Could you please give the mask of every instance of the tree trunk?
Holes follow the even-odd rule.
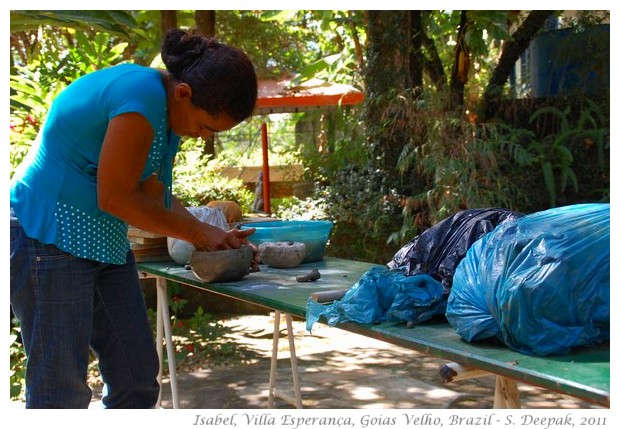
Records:
[[[545,24],[548,18],[554,14],[554,11],[547,11],[535,10],[530,12],[527,17],[513,35],[512,40],[506,41],[502,54],[485,90],[483,97],[482,104],[484,113],[483,119],[490,115],[489,106],[501,97],[503,87],[512,72],[514,65],[520,56],[527,48],[533,38]]]
[[[470,63],[470,55],[465,36],[466,35],[468,23],[467,18],[467,11],[462,11],[456,43],[456,48],[453,67],[451,75],[449,103],[448,110],[457,111],[463,106],[464,92],[465,85],[467,82]]]
[[[426,55],[423,59],[423,68],[428,74],[432,83],[435,85],[439,93],[442,93],[447,87],[447,78],[443,68],[443,65],[433,39],[430,38],[423,26],[420,35],[422,45],[425,49]],[[427,15],[431,12],[424,11],[422,13]]]
[[[399,176],[395,174],[399,157],[407,140],[407,102],[406,91],[409,87],[409,62],[410,24],[408,11],[368,11],[368,39],[367,66],[365,70],[366,92],[367,96],[365,104],[364,120],[366,124],[368,149],[370,153],[370,165],[373,171],[377,172],[377,180],[381,180],[380,187],[382,192],[386,193],[393,189],[400,189]]]
[[[353,16],[355,12],[351,11],[348,11],[348,23],[355,49],[355,56],[360,69],[364,69],[364,63],[363,48],[359,38],[359,35],[354,21]]]
[[[413,91],[413,95],[416,99],[420,97],[422,93],[423,83],[423,65],[424,61],[422,51],[422,28],[421,11],[414,11],[409,12],[410,25],[411,31],[411,52],[409,62],[409,72],[410,86]]]
[[[216,34],[215,26],[216,20],[216,12],[213,10],[195,10],[195,18],[196,26],[200,33],[209,36],[215,36]]]
[[[162,33],[165,35],[169,30],[177,28],[177,14],[176,10],[161,10]]]
[[[202,34],[208,36],[216,36],[215,23],[216,25],[216,12],[213,10],[196,10],[195,15],[196,29]],[[207,139],[203,140],[204,145],[202,151],[203,156],[208,157],[212,159],[215,158],[216,153],[215,144],[215,136],[212,136]]]

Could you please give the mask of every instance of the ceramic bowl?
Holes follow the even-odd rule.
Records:
[[[267,242],[259,245],[258,248],[261,262],[266,265],[275,268],[293,268],[300,264],[306,255],[306,248],[304,243],[296,242]]]
[[[238,249],[207,251],[195,251],[191,253],[189,263],[191,269],[196,277],[203,281],[211,283],[238,281],[248,274],[249,274],[253,257],[253,249],[249,246],[245,245]]]

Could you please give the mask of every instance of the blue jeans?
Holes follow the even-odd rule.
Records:
[[[106,264],[73,256],[55,247],[27,237],[11,211],[10,301],[14,314],[19,319],[22,339],[27,357],[26,380],[26,408],[88,408],[93,393],[86,382],[91,348],[98,359],[100,372],[107,392],[102,401],[105,408],[151,408],[155,405],[160,387],[157,381],[158,359],[132,251],[128,255],[127,263],[123,265]]]

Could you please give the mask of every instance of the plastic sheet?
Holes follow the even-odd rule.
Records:
[[[452,278],[456,268],[474,242],[484,235],[492,231],[501,223],[522,217],[524,214],[504,209],[492,208],[461,211],[443,220],[420,234],[399,250],[388,264],[389,268],[405,267],[407,275],[412,276],[420,274],[428,274],[440,281],[448,292],[452,284]]]
[[[361,323],[373,323],[387,321],[421,323],[436,315],[444,315],[446,307],[446,299],[451,287],[453,273],[471,245],[482,236],[493,230],[498,224],[520,218],[522,214],[508,210],[492,208],[488,209],[473,209],[460,212],[440,222],[414,238],[411,242],[399,250],[386,267],[376,267],[368,271],[347,293],[341,300],[328,305],[319,304],[309,299],[307,306],[307,329],[311,330],[312,325],[323,315],[330,325],[350,321]]]
[[[189,207],[186,209],[201,221],[226,231],[230,229],[225,216],[221,208],[217,207],[212,207],[200,206],[198,207]],[[196,250],[192,244],[186,241],[171,237],[167,237],[167,246],[170,257],[176,262],[180,264],[188,264],[191,253]]]
[[[307,303],[306,314],[306,329],[311,332],[312,327],[322,316],[326,318],[329,325],[351,321],[366,324],[385,321],[418,323],[430,319],[433,315],[445,312],[444,288],[438,281],[427,275],[406,276],[403,269],[389,269],[383,266],[378,266],[372,268],[363,275],[358,282],[349,289],[342,299],[326,305],[315,302],[311,299]]]
[[[610,204],[581,204],[542,211],[499,226],[491,233],[486,235],[472,246],[456,270],[445,316],[459,335],[470,342],[492,337],[498,339],[514,350],[535,355],[563,354],[578,346],[592,346],[609,339],[610,313]]]

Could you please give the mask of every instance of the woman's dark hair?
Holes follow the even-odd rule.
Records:
[[[194,30],[186,31],[177,29],[173,29],[166,34],[161,50],[161,57],[168,70],[178,82],[188,83],[192,89],[192,104],[207,111],[210,115],[217,116],[224,114],[239,122],[243,121],[252,114],[257,100],[257,80],[253,64],[244,52],[234,47],[220,43],[215,38],[203,36]]]

